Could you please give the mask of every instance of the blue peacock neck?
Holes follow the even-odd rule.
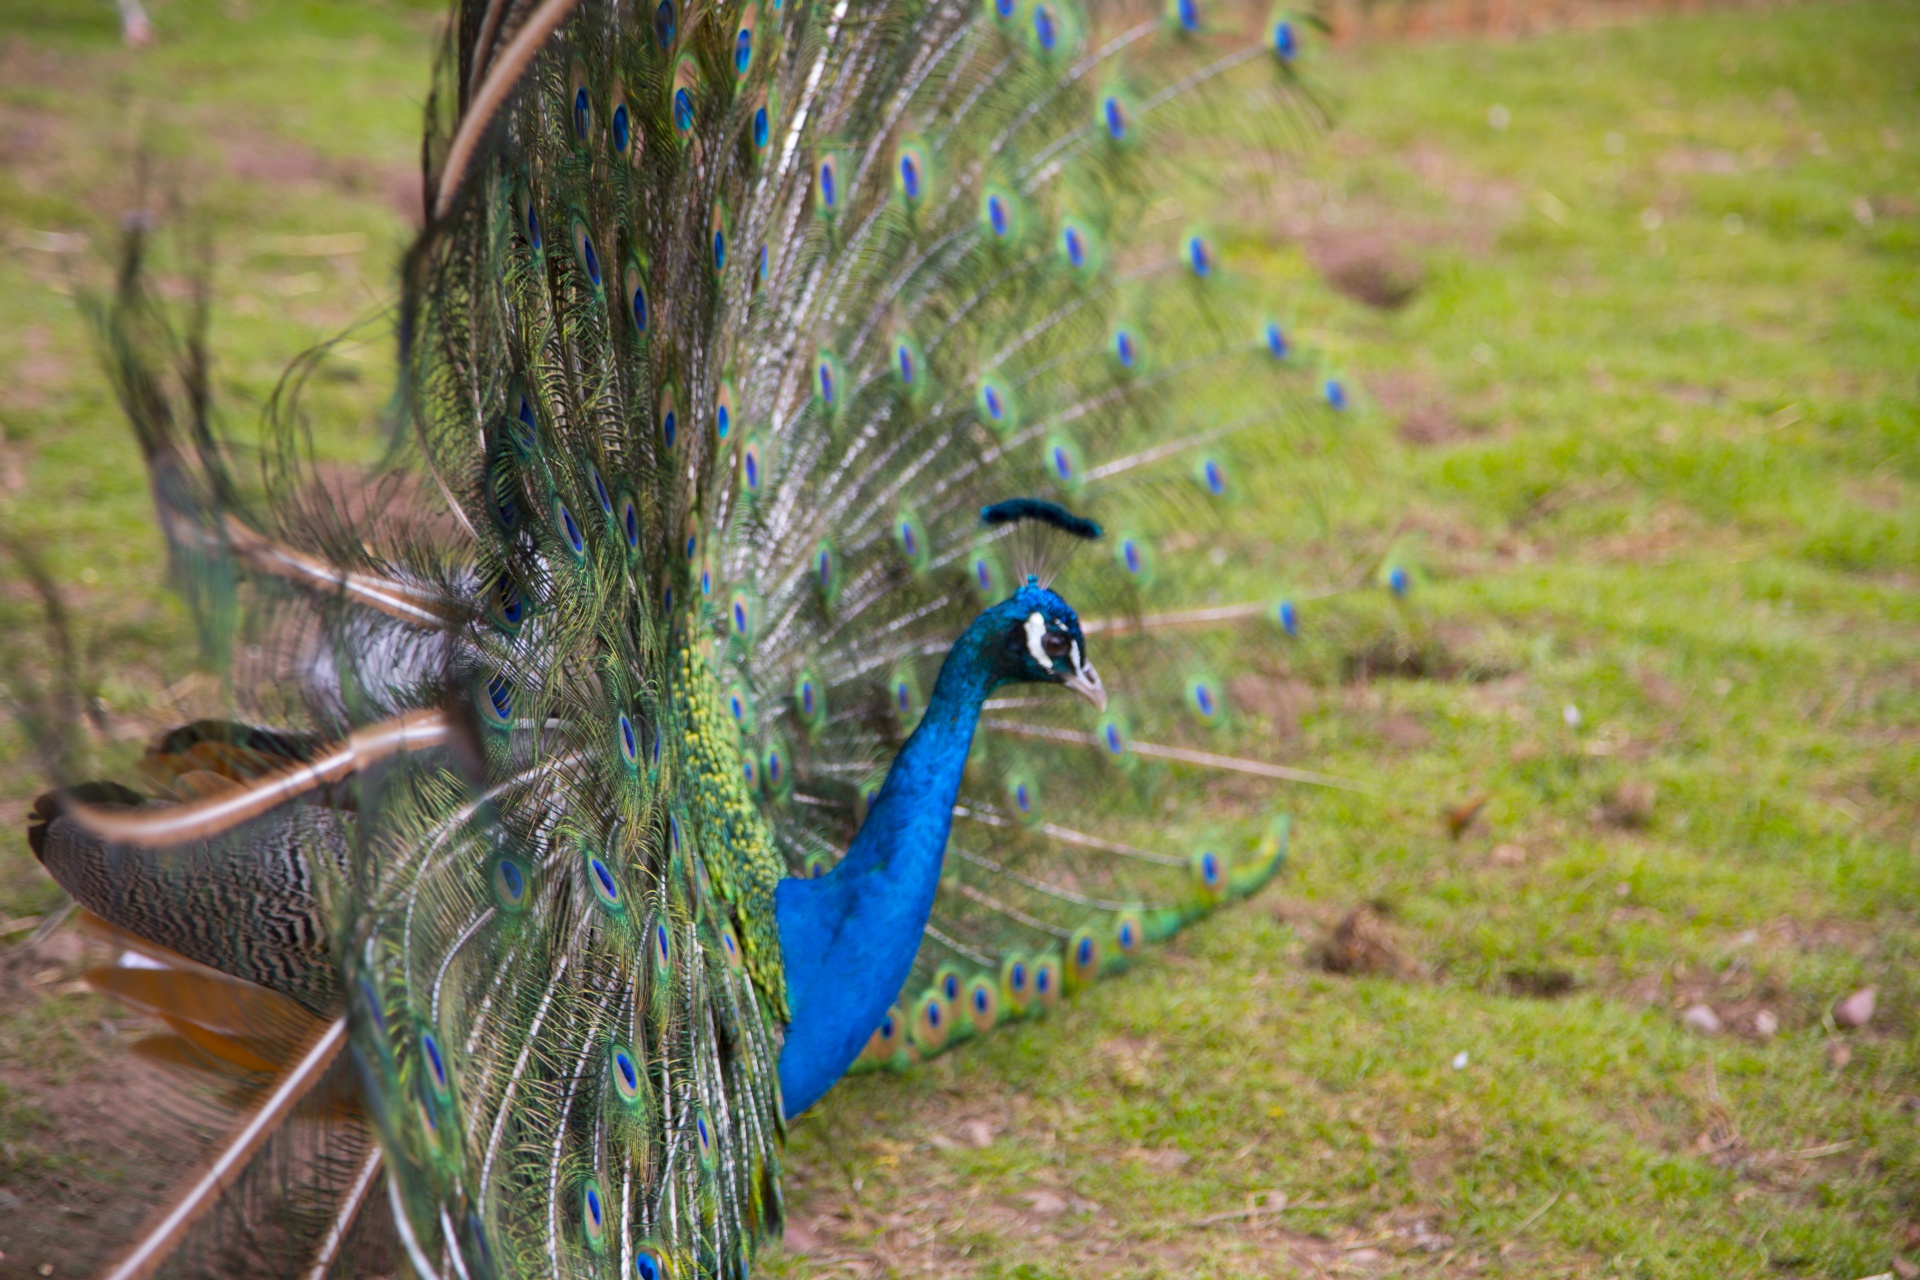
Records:
[[[776,889],[775,906],[791,1016],[779,1064],[784,1106],[790,1116],[806,1110],[845,1073],[882,1020],[909,973],[934,901],[958,791],[983,702],[1003,680],[993,647],[1004,628],[1003,607],[978,617],[947,655],[920,723],[897,755],[868,815],[838,866],[818,880],[783,880]]]

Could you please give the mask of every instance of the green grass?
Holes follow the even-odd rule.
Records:
[[[770,1261],[772,1274],[1139,1275],[1387,1274],[1860,1277],[1889,1271],[1920,1217],[1920,1021],[1920,733],[1920,16],[1910,3],[1856,3],[1664,19],[1600,34],[1342,53],[1319,63],[1341,123],[1286,196],[1226,242],[1231,259],[1283,290],[1293,319],[1367,395],[1347,423],[1365,472],[1317,478],[1341,534],[1389,545],[1420,570],[1410,608],[1355,606],[1290,656],[1247,653],[1286,698],[1240,724],[1250,750],[1377,784],[1380,798],[1297,792],[1294,860],[1284,884],[1051,1015],[900,1077],[855,1079],[795,1128],[788,1205],[809,1246]],[[395,7],[158,5],[162,46],[136,58],[115,46],[111,5],[1,3],[0,123],[39,140],[0,170],[0,528],[39,549],[113,659],[106,702],[135,713],[192,666],[186,614],[157,590],[164,560],[134,452],[94,371],[67,279],[96,269],[26,233],[86,231],[100,249],[128,202],[127,158],[143,140],[166,158],[218,245],[213,345],[234,419],[255,411],[288,355],[377,310],[405,229],[386,190],[410,165],[431,20]],[[0,968],[0,1185],[55,1158],[33,1046],[59,1042],[57,1074],[109,1059],[91,998],[47,996],[24,958]],[[377,319],[354,375],[320,388],[314,409],[342,453],[374,442],[389,360]],[[1406,962],[1400,975],[1333,976],[1312,959],[1333,922],[1361,901],[1378,902]],[[1425,282],[1401,310],[1373,311],[1331,290],[1311,265],[1387,247],[1422,264]],[[1413,647],[1482,678],[1347,680],[1347,659],[1380,645]],[[0,847],[0,916],[39,914],[59,901],[16,835]],[[39,779],[8,726],[0,792],[10,830]],[[1836,1033],[1824,1020],[1834,999],[1877,984],[1881,1011],[1866,1030]],[[1250,563],[1285,570],[1270,531],[1250,506],[1236,528]],[[31,629],[34,604],[11,567],[0,580],[0,622]],[[361,253],[297,257],[293,236],[364,235]],[[1449,840],[1441,813],[1480,792],[1492,797],[1477,825]],[[1719,1038],[1686,1030],[1679,1008],[1713,1003],[1731,1024]],[[1518,996],[1513,975],[1573,982],[1557,1000]],[[1298,1208],[1220,1219],[1271,1189]],[[1653,797],[1638,825],[1618,819],[1636,789]],[[1771,1041],[1746,1033],[1762,1007],[1781,1023]]]

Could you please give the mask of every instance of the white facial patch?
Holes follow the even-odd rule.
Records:
[[[1082,670],[1083,665],[1081,659],[1080,649],[1077,641],[1072,641],[1070,648],[1070,652],[1073,664],[1073,668],[1075,672]]]
[[[1026,640],[1029,651],[1035,662],[1045,669],[1051,669],[1052,664],[1041,645],[1046,631],[1046,620],[1041,613],[1035,612],[1030,614],[1025,623]]]

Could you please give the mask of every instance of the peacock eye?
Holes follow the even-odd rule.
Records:
[[[1070,644],[1068,637],[1060,633],[1054,632],[1048,632],[1042,642],[1043,649],[1051,658],[1058,658],[1067,654]]]

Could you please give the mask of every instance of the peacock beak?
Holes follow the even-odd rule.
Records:
[[[1085,698],[1099,711],[1104,712],[1107,705],[1107,695],[1096,669],[1090,664],[1085,664],[1062,682],[1064,686]]]

